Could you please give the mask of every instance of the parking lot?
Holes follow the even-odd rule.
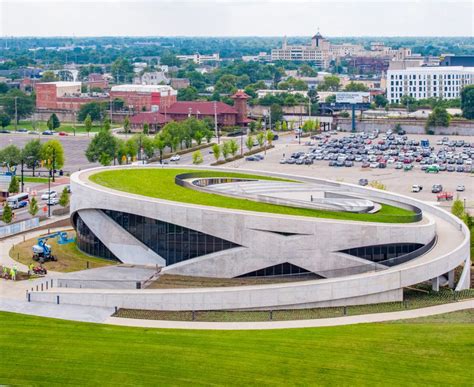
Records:
[[[420,199],[433,202],[437,201],[437,194],[431,192],[434,184],[442,184],[442,190],[452,193],[455,198],[466,199],[468,207],[474,208],[474,174],[465,172],[448,172],[446,167],[462,165],[464,170],[471,170],[474,153],[474,137],[451,136],[443,145],[442,136],[409,135],[405,138],[394,135],[392,141],[383,133],[374,138],[369,134],[363,137],[359,134],[338,133],[312,140],[310,145],[307,138],[300,145],[295,137],[288,145],[275,142],[275,148],[267,152],[263,160],[259,161],[239,160],[230,164],[235,167],[312,176],[344,182],[358,184],[360,179],[366,179],[370,182],[377,181],[385,185],[387,190],[416,197]],[[420,142],[426,138],[430,141],[429,147],[422,147]],[[424,188],[419,192],[412,192],[413,185],[419,185]],[[461,192],[456,191],[457,185],[464,185],[465,190]],[[452,141],[458,141],[459,146],[451,146]],[[359,149],[362,153],[352,152]],[[295,160],[288,163],[289,158]],[[462,164],[458,164],[458,160],[462,160]],[[380,164],[384,164],[381,169]]]

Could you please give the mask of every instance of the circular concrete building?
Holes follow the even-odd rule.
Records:
[[[459,291],[470,287],[469,230],[460,220],[443,210],[411,198],[375,189],[306,177],[300,177],[255,171],[217,168],[144,166],[130,167],[98,168],[74,173],[71,179],[71,218],[76,229],[78,247],[87,254],[119,261],[125,264],[159,266],[162,273],[190,276],[225,278],[288,276],[287,282],[258,285],[217,288],[116,290],[83,289],[82,293],[65,290],[61,297],[63,303],[69,303],[130,308],[172,310],[266,309],[318,307],[398,301],[403,300],[403,288],[430,280],[434,289],[446,284]],[[462,272],[456,284],[454,270],[461,265]]]

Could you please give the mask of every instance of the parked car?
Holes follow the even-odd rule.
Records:
[[[362,178],[360,180],[359,178],[358,184],[361,186],[367,186],[368,184],[368,179]]]
[[[434,184],[432,187],[432,193],[439,193],[443,191],[443,189],[442,185],[438,184]]]
[[[60,136],[68,136],[68,133],[63,131],[62,131],[57,134]]]
[[[260,159],[254,156],[249,156],[244,159],[247,161],[260,161]]]
[[[59,199],[56,197],[51,197],[50,199],[46,201],[46,204],[50,206],[53,206],[58,204],[59,203]]]
[[[54,135],[55,132],[50,130],[46,130],[41,133],[44,135]]]
[[[457,184],[456,191],[461,192],[465,191],[465,186],[461,184],[459,184],[458,186]]]
[[[22,133],[27,133],[28,131],[29,130],[25,128],[21,128],[17,130],[17,132]]]
[[[416,184],[412,186],[412,192],[419,192],[424,188],[420,185],[418,185]]]
[[[29,132],[28,130],[28,134],[33,135],[38,135],[39,133],[39,132],[34,130],[30,130]]]
[[[179,161],[181,157],[179,156],[181,155],[175,154],[177,155],[173,155],[170,159],[170,161],[175,162]]]

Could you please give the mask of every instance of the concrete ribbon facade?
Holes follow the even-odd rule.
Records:
[[[78,213],[90,229],[113,253],[122,263],[161,265],[164,273],[210,277],[234,277],[280,263],[290,263],[320,275],[322,279],[267,285],[220,288],[138,290],[108,289],[54,289],[48,292],[32,294],[33,300],[54,302],[59,294],[62,303],[148,309],[183,310],[254,309],[348,305],[402,300],[404,287],[441,277],[464,263],[464,268],[456,289],[461,290],[469,287],[469,233],[467,227],[458,219],[443,210],[411,198],[369,188],[311,178],[306,178],[256,171],[237,171],[243,173],[265,175],[293,179],[340,189],[352,195],[382,203],[397,203],[401,206],[415,206],[423,211],[423,220],[413,223],[381,223],[358,221],[348,221],[237,210],[191,204],[147,197],[113,190],[96,184],[87,178],[105,167],[74,173],[71,178],[72,197],[70,214]],[[165,266],[165,260],[123,229],[100,210],[111,210],[134,214],[174,224],[230,241],[240,246]],[[428,244],[435,239],[435,243],[428,251],[409,261],[392,267],[385,267],[340,251],[358,247],[400,243]],[[214,168],[218,172],[226,171],[236,173],[235,169]],[[188,169],[200,169],[191,165]]]

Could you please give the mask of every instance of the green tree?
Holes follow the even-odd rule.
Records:
[[[0,113],[0,127],[4,128],[10,125],[11,121],[10,116],[8,114],[4,113]]]
[[[141,134],[135,134],[132,138],[137,144],[139,152],[141,149],[147,158],[149,158],[153,157],[155,150],[155,144],[153,140],[151,138],[144,134],[140,133]]]
[[[352,81],[350,83],[345,86],[344,90],[350,92],[366,92],[369,90],[368,87],[361,83],[360,83]]]
[[[254,140],[253,136],[249,135],[246,140],[245,143],[246,146],[249,152],[251,151],[254,145]]]
[[[199,95],[197,89],[192,86],[189,86],[189,87],[181,89],[178,90],[178,94],[177,97],[178,101],[193,101],[199,99]]]
[[[131,80],[133,76],[133,66],[127,58],[119,57],[112,63],[111,68],[111,72],[117,83],[123,82],[127,82]]]
[[[266,132],[266,140],[269,146],[273,145],[272,144],[273,138],[274,140],[274,135],[272,131],[270,131],[270,130]]]
[[[464,204],[463,206],[463,201],[459,199],[455,199],[457,200],[454,200],[451,208],[451,213],[457,217],[461,219],[463,219],[465,211]]]
[[[450,116],[446,109],[441,107],[435,107],[432,112],[429,116],[426,123],[426,128],[435,127],[439,126],[448,127],[450,122]]]
[[[298,71],[301,76],[308,77],[316,77],[317,75],[317,71],[307,64],[303,64],[298,70]]]
[[[9,89],[8,85],[4,82],[0,82],[0,94],[6,94],[9,90]]]
[[[143,133],[144,135],[148,135],[149,133],[149,125],[148,123],[144,123],[143,128]]]
[[[10,193],[18,193],[20,189],[19,186],[19,182],[17,177],[16,176],[12,176],[9,186],[8,191]]]
[[[133,138],[129,138],[125,143],[126,151],[128,157],[132,160],[137,156],[139,150],[139,146],[137,142]]]
[[[275,124],[274,129],[277,133],[278,132],[281,130],[281,123],[282,122],[278,121]]]
[[[160,156],[160,163],[162,163],[163,152],[166,146],[166,142],[161,134],[157,134],[155,137],[154,141],[155,143],[155,148],[158,149]]]
[[[60,121],[55,113],[52,113],[47,122],[47,125],[48,129],[52,131],[60,127],[61,124]]]
[[[50,140],[42,145],[41,156],[45,163],[46,169],[51,170],[62,169],[64,165],[65,159],[64,150],[60,141],[56,140]],[[53,181],[55,181],[55,176],[53,172]]]
[[[259,117],[256,124],[256,128],[255,129],[259,131],[263,129],[263,125],[261,117],[260,119]]]
[[[63,189],[61,195],[59,199],[59,203],[62,207],[66,207],[69,203],[69,193],[67,187],[63,187],[65,188]]]
[[[32,169],[32,176],[35,177],[35,170],[40,163],[41,159],[41,154],[42,146],[40,140],[36,139],[35,140],[31,140],[27,142],[21,152],[21,157],[24,161],[28,169]]]
[[[340,78],[334,75],[324,76],[324,81],[318,86],[318,90],[323,91],[338,91],[340,87]]]
[[[23,118],[27,118],[33,113],[34,107],[34,102],[33,97],[29,96],[17,89],[12,89],[0,100],[0,104],[3,105],[4,112],[11,117],[15,117],[15,112],[18,121]]]
[[[110,165],[112,160],[116,157],[118,149],[118,144],[115,137],[108,131],[102,130],[91,140],[88,146],[85,153],[86,157],[89,162],[100,162],[103,166]]]
[[[59,79],[55,74],[53,71],[45,71],[42,73],[41,82],[54,82],[59,81]]]
[[[128,116],[126,116],[123,123],[124,130],[125,134],[128,134],[129,133],[130,125],[130,120]]]
[[[260,148],[262,148],[265,141],[265,133],[263,132],[259,132],[256,136],[256,138]]]
[[[282,121],[283,117],[283,111],[281,106],[277,104],[272,104],[270,108],[271,114],[272,122]]]
[[[103,121],[102,122],[102,130],[106,131],[110,131],[111,127],[110,117],[104,117]]]
[[[28,210],[29,214],[33,216],[33,217],[38,213],[39,209],[37,201],[35,197],[32,197],[29,204],[29,208]]]
[[[197,165],[202,163],[203,162],[203,158],[202,154],[200,150],[196,150],[192,155],[192,160],[193,164]]]
[[[227,159],[229,155],[230,154],[231,154],[230,144],[227,140],[225,143],[224,141],[221,147],[221,154],[223,155],[224,159]]]
[[[464,87],[461,92],[461,106],[463,117],[469,119],[474,119],[474,85],[470,85]]]
[[[86,119],[85,117],[84,123],[85,129],[89,137],[92,127],[92,119],[90,114],[87,114]]]
[[[239,147],[236,140],[234,139],[233,139],[229,141],[229,147],[230,153],[231,153],[234,158],[236,154],[239,148]]]
[[[5,164],[11,167],[14,166],[19,165],[21,161],[21,152],[19,148],[15,145],[11,144],[0,150],[0,162]]]
[[[287,121],[283,121],[282,124],[281,129],[282,131],[286,131],[288,130],[288,126]]]
[[[90,116],[92,121],[101,121],[103,113],[106,107],[102,104],[97,102],[90,102],[81,106],[78,113],[78,120],[80,121],[84,121],[88,115]]]
[[[2,217],[2,221],[7,224],[11,223],[13,216],[13,214],[12,209],[8,203],[8,201],[6,201],[4,207]]]
[[[374,97],[374,102],[377,107],[385,107],[388,103],[388,99],[383,94],[379,94]]]
[[[219,145],[218,144],[214,144],[211,149],[212,149],[212,152],[216,160],[217,162],[221,154],[221,149]]]

